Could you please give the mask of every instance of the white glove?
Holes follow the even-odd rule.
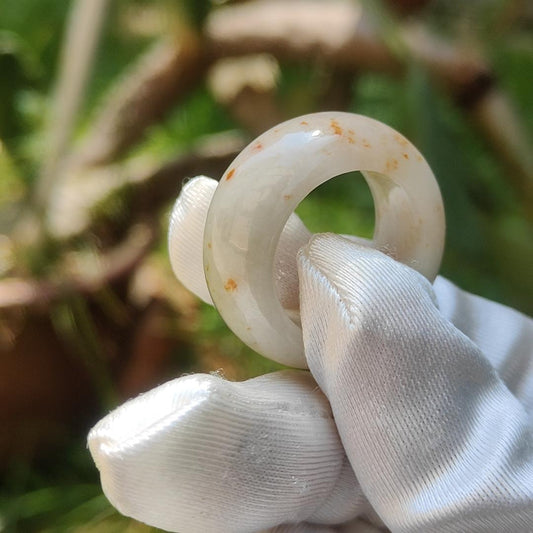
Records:
[[[305,351],[310,371],[283,371],[235,384],[214,375],[191,375],[176,379],[124,404],[99,422],[89,435],[89,448],[100,471],[104,493],[122,513],[172,532],[250,532],[268,529],[277,533],[316,533],[391,530],[395,532],[533,532],[533,321],[516,311],[462,291],[441,277],[432,286],[420,274],[376,251],[341,236],[310,234],[295,216],[286,227],[278,249],[276,268],[280,300],[289,311],[300,306]],[[173,211],[170,240],[172,266],[183,283],[206,301],[210,301],[202,270],[202,238],[206,212],[217,182],[198,177],[186,184]]]

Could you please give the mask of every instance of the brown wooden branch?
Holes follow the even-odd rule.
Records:
[[[68,179],[64,180],[61,192],[53,197],[47,220],[50,235],[57,240],[66,240],[89,231],[97,232],[96,228],[100,222],[98,206],[114,195],[119,195],[124,216],[121,222],[126,229],[132,224],[147,217],[155,217],[162,206],[167,205],[177,197],[184,179],[203,174],[215,178],[220,177],[231,162],[245,145],[245,141],[238,135],[228,133],[206,137],[188,152],[161,166],[135,160],[129,163],[110,165],[103,167],[74,168],[67,173]]]
[[[80,272],[62,276],[61,281],[10,278],[0,281],[0,310],[4,310],[22,307],[44,307],[70,294],[87,295],[93,294],[101,290],[110,284],[129,275],[140,263],[148,253],[155,240],[156,232],[154,228],[148,225],[137,224],[133,227],[125,240],[116,247],[99,256],[98,260],[99,268],[84,273]]]
[[[228,58],[217,61],[211,68],[208,74],[208,86],[215,99],[220,105],[225,106],[239,125],[246,131],[256,136],[287,119],[282,111],[276,97],[278,79],[280,74],[278,62],[270,55],[262,54]]]
[[[38,211],[45,209],[48,197],[63,159],[68,152],[84,95],[99,39],[109,0],[77,0],[72,2],[62,46],[53,104],[46,131],[47,147],[34,192],[34,200]]]
[[[280,0],[257,0],[225,7],[214,11],[207,21],[206,34],[213,57],[239,56],[254,53],[269,53],[281,61],[290,60],[320,62],[338,70],[353,71],[370,70],[400,75],[406,71],[408,60],[418,61],[438,83],[446,89],[457,103],[469,113],[475,125],[512,176],[511,182],[519,195],[532,200],[533,162],[526,135],[520,120],[509,104],[502,105],[507,99],[495,82],[495,76],[487,62],[479,54],[439,38],[420,25],[402,25],[399,30],[407,55],[401,58],[390,50],[377,29],[363,12],[361,6],[355,1],[333,0],[326,2],[316,2],[312,0],[295,0],[291,2]],[[494,127],[506,121],[501,129],[505,134],[498,134],[499,129]]]
[[[501,91],[495,89],[486,93],[471,109],[471,115],[473,119],[483,132],[487,140],[503,162],[508,170],[507,174],[508,180],[519,194],[524,207],[524,211],[529,220],[533,222],[533,151],[520,121],[515,120],[516,112],[509,98]]]
[[[310,0],[297,0],[289,2],[281,0],[256,0],[214,10],[206,23],[206,33],[213,57],[223,57],[263,53],[268,53],[283,61],[314,62],[318,60],[335,68],[354,70],[361,69],[401,73],[402,63],[391,54],[364,15],[361,6],[355,2],[339,1],[317,2]]]
[[[378,30],[356,1],[332,0],[328,2],[318,2],[311,0],[297,0],[290,2],[279,0],[255,0],[244,4],[226,7],[215,11],[208,20],[206,31],[213,57],[221,57],[247,55],[251,53],[269,53],[281,60],[290,60],[320,62],[336,69],[352,71],[369,70],[399,75],[405,72],[408,57],[417,60],[439,81],[455,94],[463,94],[469,85],[477,85],[481,76],[485,79],[490,73],[490,68],[479,55],[455,46],[436,37],[419,24],[404,25],[399,30],[409,56],[403,58],[392,52]]]
[[[246,145],[245,139],[238,134],[229,132],[207,137],[200,143],[186,154],[164,165],[154,172],[150,172],[131,181],[134,186],[130,195],[129,209],[135,218],[152,215],[177,198],[184,180],[200,175],[205,175],[214,179],[219,179],[234,159]]]
[[[200,173],[220,175],[235,153],[231,151],[211,159],[196,152],[173,162],[156,172],[149,170],[140,178],[133,176],[127,165],[110,163],[141,139],[147,128],[184,97],[202,80],[209,66],[223,58],[260,53],[272,54],[279,60],[317,61],[347,76],[366,69],[401,75],[406,70],[407,58],[393,54],[356,1],[332,0],[328,2],[316,2],[312,0],[276,1],[257,0],[214,10],[207,22],[204,41],[200,42],[196,35],[183,35],[179,43],[164,41],[138,63],[133,72],[121,82],[101,111],[80,151],[66,166],[56,189],[60,194],[51,195],[47,225],[53,237],[63,239],[81,233],[93,225],[94,205],[127,184],[133,197],[129,213],[154,213],[166,201],[176,195],[182,178]],[[459,105],[468,110],[480,130],[510,171],[514,187],[525,198],[531,198],[531,155],[524,142],[516,115],[506,112],[504,130],[514,135],[498,135],[494,125],[502,123],[502,106],[490,104],[502,100],[489,67],[482,59],[437,38],[420,26],[400,26],[400,31],[409,57],[419,62],[450,92]],[[257,94],[250,96],[245,90],[238,103],[257,102]],[[517,141],[523,148],[516,149]]]
[[[0,281],[0,310],[24,307],[43,307],[72,293],[87,295],[93,294],[115,281],[128,276],[141,263],[156,239],[155,224],[147,225],[144,221],[152,219],[159,210],[177,197],[184,179],[198,175],[208,175],[216,178],[220,176],[245,145],[245,141],[237,135],[221,134],[206,139],[187,154],[172,161],[151,172],[119,179],[108,183],[108,188],[98,189],[100,200],[112,194],[118,189],[128,183],[132,185],[129,197],[128,211],[130,215],[125,223],[130,229],[125,239],[115,247],[101,254],[98,260],[99,268],[88,273],[74,273],[57,276],[61,281],[10,278]],[[91,210],[97,202],[96,196],[87,197],[86,213],[83,217],[77,212],[78,219],[66,209],[70,203],[67,195],[63,222],[64,226],[58,239],[66,239],[82,233],[94,232],[99,220],[91,216]],[[82,204],[77,204],[74,209],[82,209]],[[80,191],[73,185],[73,191]]]
[[[77,155],[78,163],[85,166],[110,163],[122,155],[142,138],[147,128],[158,121],[174,106],[186,97],[193,88],[202,80],[208,65],[208,60],[204,53],[197,36],[190,33],[184,33],[179,40],[168,38],[158,43],[141,58],[126,75],[122,77],[98,113],[87,136],[83,142],[80,151]]]

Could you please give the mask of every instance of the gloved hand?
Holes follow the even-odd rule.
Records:
[[[105,494],[122,513],[172,532],[249,532],[269,529],[276,533],[391,530],[397,532],[533,532],[533,321],[514,310],[464,292],[441,277],[432,285],[417,272],[351,238],[327,234],[311,236],[294,215],[283,233],[275,260],[280,301],[289,312],[300,306],[305,351],[310,372],[287,370],[234,384],[216,375],[189,375],[167,383],[119,407],[96,425],[89,435],[89,447],[99,469]],[[172,214],[170,250],[173,267],[181,281],[204,300],[210,302],[202,267],[202,238],[206,212],[217,182],[197,177],[185,186]]]

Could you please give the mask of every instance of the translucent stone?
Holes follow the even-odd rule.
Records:
[[[385,124],[364,116],[341,112],[321,112],[292,119],[273,128],[261,135],[241,152],[222,176],[210,206],[204,236],[204,265],[207,284],[214,303],[227,324],[240,339],[260,354],[286,365],[306,368],[301,329],[284,311],[276,295],[273,267],[276,248],[285,223],[298,204],[315,188],[331,178],[350,171],[361,171],[369,186],[374,200],[376,220],[372,246],[415,269],[432,281],[438,272],[444,245],[445,225],[443,203],[437,182],[428,164],[415,147],[402,135]]]

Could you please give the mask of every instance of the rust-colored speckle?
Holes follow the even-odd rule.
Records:
[[[424,160],[423,159],[423,158],[419,153],[417,156],[417,160],[420,161]]]
[[[259,142],[255,144],[252,149],[256,152],[262,150],[263,148],[263,144],[260,142]]]
[[[392,159],[388,159],[386,165],[386,171],[392,171],[397,169],[398,167],[398,161],[394,158],[390,158]]]
[[[407,153],[403,153],[403,155],[404,159],[408,160],[409,159],[409,155]]]
[[[332,128],[335,135],[342,135],[343,133],[343,129],[335,119],[331,119],[330,124],[331,128]]]
[[[292,195],[290,194],[287,194],[283,195],[283,198],[286,200],[290,200],[292,197]]]
[[[212,248],[212,244],[213,243],[209,242],[208,241],[207,246],[210,250]]]
[[[371,145],[367,139],[363,139],[362,142],[363,147],[367,148],[371,148]]]
[[[395,140],[402,146],[406,146],[408,145],[408,141],[401,135],[397,133],[394,136]]]
[[[249,326],[247,326],[246,329],[246,331],[251,331],[252,328]]]
[[[304,126],[308,125],[308,122],[306,121],[301,121],[300,124],[302,125],[306,125]]]
[[[227,181],[231,180],[235,173],[235,168],[231,168],[233,169],[230,169],[226,177],[226,181]]]
[[[224,286],[224,289],[229,292],[232,292],[236,290],[238,286],[237,287],[237,283],[231,278],[228,278]]]

